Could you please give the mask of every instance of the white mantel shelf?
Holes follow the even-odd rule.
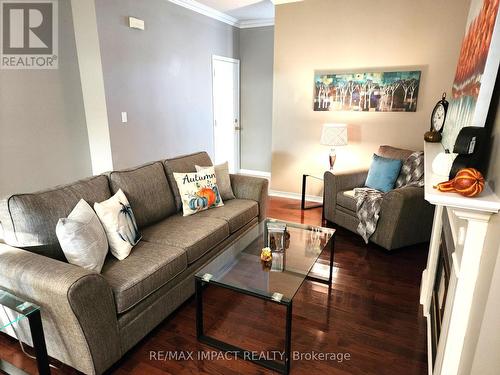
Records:
[[[445,206],[456,209],[478,211],[492,213],[496,213],[500,212],[500,200],[491,189],[487,182],[483,191],[478,196],[471,198],[464,197],[456,193],[449,192],[449,193],[440,192],[432,187],[449,179],[447,177],[436,175],[432,172],[432,162],[437,154],[444,151],[443,147],[441,143],[433,143],[425,142],[424,148],[425,168],[425,199],[433,205],[441,206]]]

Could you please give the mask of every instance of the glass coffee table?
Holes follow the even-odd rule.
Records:
[[[305,225],[271,219],[266,219],[257,226],[253,228],[196,273],[195,278],[197,312],[196,313],[196,327],[198,340],[220,350],[237,354],[241,358],[246,359],[270,369],[286,374],[290,372],[291,358],[292,301],[299,288],[306,279],[324,283],[331,287],[334,251],[335,230],[327,228]],[[286,324],[285,335],[284,362],[253,358],[254,356],[245,355],[246,350],[205,335],[203,323],[203,288],[210,284],[264,300],[273,302],[286,307],[285,324]],[[288,234],[285,242],[285,249],[281,252],[272,252],[272,262],[264,263],[260,260],[261,249],[268,246],[267,235],[268,223],[278,224],[286,224]],[[329,250],[329,263],[325,265],[317,261],[324,249]]]
[[[7,291],[0,289],[0,332],[12,329],[16,333],[16,325],[22,320],[27,319],[29,324],[30,331],[33,344],[36,355],[38,371],[40,375],[50,374],[50,370],[40,311],[40,307],[27,301],[17,297]],[[4,373],[12,375],[28,375],[22,370],[17,368],[8,362],[0,359],[0,373]]]

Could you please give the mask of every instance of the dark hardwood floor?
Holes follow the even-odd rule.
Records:
[[[306,359],[292,361],[291,374],[333,374],[414,375],[427,374],[426,327],[418,301],[421,272],[425,268],[427,245],[417,245],[390,253],[374,245],[366,245],[358,236],[338,228],[335,250],[334,284],[330,291],[326,285],[308,281],[304,283],[294,299],[292,332],[292,349],[296,356],[312,353],[336,353],[337,361]],[[197,359],[198,351],[215,356],[217,352],[197,342],[195,334],[195,303],[192,297],[144,339],[109,371],[116,374],[274,374],[260,366],[241,360],[215,358],[211,360]],[[284,344],[284,308],[274,304],[209,286],[204,294],[205,329],[210,335],[255,351],[281,351]],[[271,197],[268,216],[282,219],[319,225],[321,220],[321,209],[301,211],[299,201]],[[16,341],[0,334],[0,357],[32,373],[36,373],[35,363],[22,353]],[[150,360],[151,353],[174,351],[194,352],[195,360]],[[57,374],[71,374],[77,372],[59,364],[60,369],[52,371]]]

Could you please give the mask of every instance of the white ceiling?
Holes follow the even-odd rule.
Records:
[[[209,7],[217,10],[237,19],[238,21],[257,20],[266,20],[274,18],[274,6],[271,0],[196,0],[200,3]]]

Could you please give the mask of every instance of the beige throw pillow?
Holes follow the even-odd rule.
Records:
[[[220,194],[215,173],[214,167],[209,167],[200,172],[192,173],[173,173],[177,186],[179,190],[182,203],[183,212],[183,216],[188,216],[207,209],[215,207],[223,206],[223,201]]]
[[[227,162],[214,166],[216,178],[217,180],[217,184],[220,190],[220,194],[223,201],[235,199],[235,196],[232,189],[230,178],[229,167],[228,162]],[[210,168],[208,167],[195,165],[197,172],[201,172],[203,169]]]
[[[108,243],[105,231],[95,212],[85,200],[81,199],[72,211],[67,218],[60,218],[56,227],[56,234],[64,254],[69,263],[95,272],[100,273],[104,263],[108,250]]]

